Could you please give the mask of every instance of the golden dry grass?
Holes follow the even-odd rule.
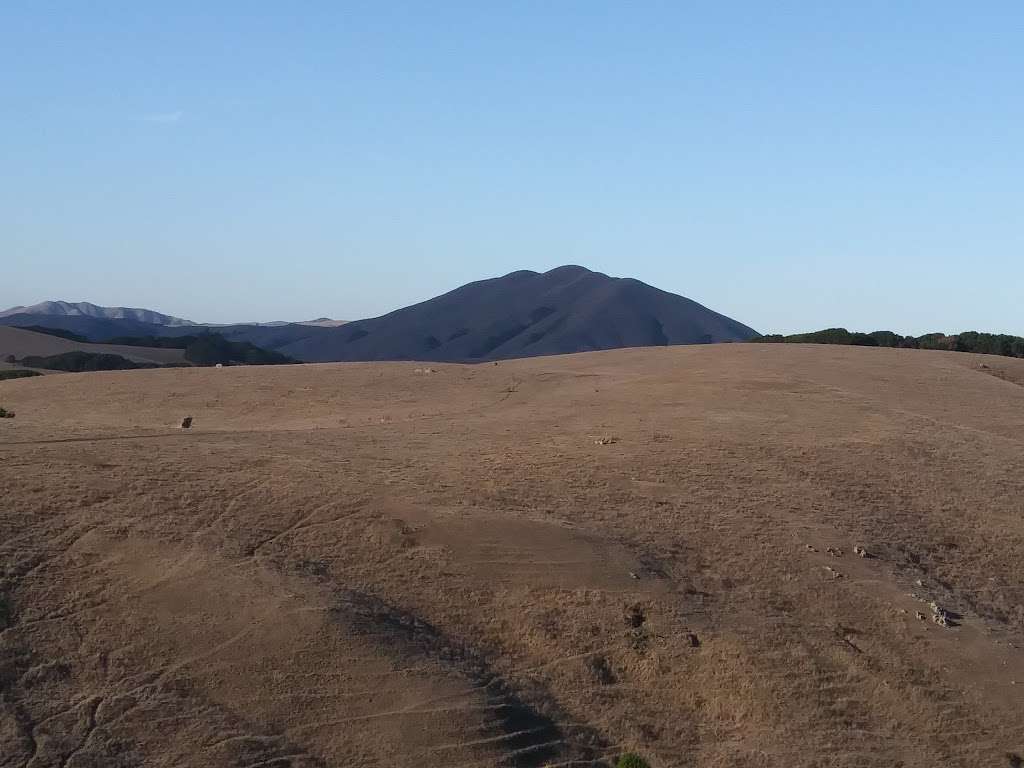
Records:
[[[183,363],[185,350],[103,344],[81,343],[55,336],[12,327],[0,326],[0,360],[12,355],[19,359],[28,356],[50,356],[75,351],[84,351],[99,354],[115,354],[137,362],[159,364]]]
[[[0,585],[9,608],[0,637],[0,766],[395,766],[588,765],[634,749],[654,766],[755,767],[1009,766],[1024,749],[1024,472],[1024,361],[902,350],[799,346],[726,345],[597,353],[478,366],[381,364],[139,371],[56,376],[0,383],[0,403],[19,415],[0,424]],[[933,599],[960,618],[952,629],[915,618]],[[192,431],[175,428],[185,414],[196,418]],[[856,558],[853,546],[864,545],[874,558]]]

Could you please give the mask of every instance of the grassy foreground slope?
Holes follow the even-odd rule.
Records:
[[[470,366],[401,363],[133,371],[0,382],[0,403],[19,415],[0,424],[5,503],[0,506],[0,753],[12,764],[242,766],[523,766],[607,764],[627,750],[661,766],[735,767],[1013,766],[1024,749],[1024,589],[1021,578],[1024,417],[1024,360],[914,350],[736,344],[618,351]],[[947,611],[955,627],[931,622],[931,600]],[[191,431],[173,428],[187,414],[195,418]]]

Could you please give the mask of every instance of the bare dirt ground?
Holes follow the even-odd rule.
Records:
[[[50,335],[12,327],[0,326],[0,360],[12,354],[19,359],[28,356],[51,356],[73,351],[83,351],[100,354],[116,354],[136,362],[162,364],[184,362],[184,350],[75,342],[70,340]]]
[[[83,768],[94,766],[389,766],[588,766],[632,749],[655,766],[868,768],[1019,765],[1024,749],[1024,361],[946,353],[811,346],[723,345],[585,354],[478,366],[371,364],[164,370],[64,375],[0,383],[0,404],[18,415],[0,423],[0,766]],[[947,612],[949,627],[932,622],[932,600]],[[186,414],[195,418],[191,431],[176,428]]]

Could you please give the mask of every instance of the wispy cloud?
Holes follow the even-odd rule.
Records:
[[[158,113],[152,113],[141,116],[141,120],[145,122],[165,124],[177,123],[183,119],[184,115],[183,111],[178,111]]]

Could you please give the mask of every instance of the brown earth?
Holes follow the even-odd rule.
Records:
[[[82,343],[50,335],[12,327],[0,326],[0,360],[12,355],[19,359],[28,356],[51,356],[73,351],[84,351],[99,354],[116,354],[136,362],[162,364],[179,363],[184,362],[184,350],[117,345]]]
[[[0,423],[0,766],[85,768],[89,766],[586,766],[635,750],[654,766],[763,767],[1019,766],[1024,747],[1024,385],[1024,361],[949,353],[814,346],[722,345],[608,352],[482,365],[346,364],[74,374],[0,383],[0,404],[18,415]],[[949,628],[931,622],[933,599],[949,613]],[[175,428],[186,414],[195,418],[191,431]]]

